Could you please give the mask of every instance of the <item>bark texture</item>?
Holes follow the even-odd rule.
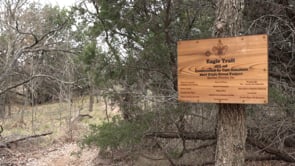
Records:
[[[217,142],[215,158],[215,166],[240,166],[244,165],[245,155],[245,144],[247,133],[245,122],[246,117],[245,114],[245,105],[235,104],[220,104],[218,113],[217,122]],[[238,36],[242,30],[242,20],[244,5],[244,0],[216,0],[216,19],[214,25],[213,37],[229,37]]]
[[[244,0],[217,0],[216,3],[216,17],[214,25],[213,34],[214,37],[229,37],[238,36],[243,30],[242,25],[242,21],[244,6]]]
[[[245,106],[238,104],[220,104],[219,107],[217,127],[217,135],[216,158],[216,165],[221,166],[240,166],[244,165],[245,153],[245,145],[247,133],[245,123]]]

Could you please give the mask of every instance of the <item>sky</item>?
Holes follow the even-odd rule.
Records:
[[[42,4],[46,4],[59,5],[61,7],[67,7],[72,5],[78,0],[36,0],[34,1],[38,1],[42,3]]]

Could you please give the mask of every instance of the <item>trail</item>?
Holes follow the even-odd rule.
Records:
[[[101,165],[108,165],[107,162],[106,162],[101,159],[101,161],[97,161],[98,150],[96,149],[90,149],[88,148],[82,149],[75,143],[67,143],[60,145],[56,145],[47,149],[41,150],[37,152],[33,152],[30,154],[28,154],[27,159],[26,166],[92,166],[97,165],[98,162]]]

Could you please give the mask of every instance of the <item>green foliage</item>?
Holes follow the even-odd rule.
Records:
[[[270,99],[274,102],[281,105],[284,105],[288,103],[290,99],[288,96],[289,95],[284,94],[284,92],[278,88],[273,87],[272,86],[269,90]]]
[[[66,9],[59,9],[61,8],[57,6],[45,5],[43,9],[44,10],[44,14],[46,18],[46,23],[51,24],[57,26],[55,27],[62,26],[65,22],[69,21],[69,11]]]
[[[85,46],[83,52],[81,57],[80,55],[80,58],[85,66],[85,71],[87,72],[91,70],[92,65],[96,64],[95,63],[95,59],[97,55],[96,44],[95,42],[93,42],[89,43],[89,44]]]
[[[94,7],[96,11],[90,11],[82,5],[72,8],[80,13],[79,22],[88,22],[88,24],[84,24],[86,31],[84,34],[89,36],[92,41],[97,41],[97,38],[104,38],[107,45],[107,49],[103,55],[94,51],[95,49],[93,44],[84,47],[84,63],[94,70],[87,70],[95,77],[105,81],[110,80],[126,84],[128,89],[132,86],[148,86],[151,91],[162,94],[161,90],[170,89],[171,85],[176,83],[176,70],[170,70],[176,66],[176,44],[179,39],[194,39],[206,36],[207,37],[211,34],[210,27],[212,27],[213,18],[211,10],[206,9],[206,11],[199,7],[203,3],[208,3],[205,1],[196,2],[192,1],[179,1],[175,2],[157,1],[147,1],[137,0],[132,2],[124,0],[114,0],[110,1],[103,0],[93,1],[88,4]],[[149,86],[147,82],[143,85],[142,82],[150,79]],[[96,72],[99,70],[104,72]]]
[[[103,149],[112,148],[118,149],[119,148],[124,148],[139,144],[142,138],[144,133],[147,129],[148,128],[147,124],[143,121],[125,121],[121,119],[117,116],[116,116],[114,117],[113,117],[111,122],[104,122],[103,124],[99,125],[90,125],[90,129],[91,131],[89,135],[87,135],[83,141],[84,146],[85,145],[89,145],[93,144]]]
[[[280,89],[275,87],[271,87],[269,90],[269,94],[271,102],[277,104],[281,110],[286,111],[287,114],[290,115],[294,115],[294,107],[295,105],[294,98],[291,97],[290,94],[285,93],[284,91]]]
[[[103,87],[108,86],[109,82],[110,82],[119,78],[117,77],[121,77],[123,71],[120,65],[120,64],[117,63],[113,61],[112,57],[111,57],[106,53],[101,50],[103,49],[97,48],[96,42],[89,42],[89,43],[85,45],[83,50],[79,57],[79,59],[82,63],[84,71],[88,76],[95,84],[97,86],[102,88]]]
[[[85,33],[92,42],[86,43],[81,54],[81,60],[85,69],[86,73],[94,79],[97,86],[105,91],[106,97],[119,106],[124,120],[120,119],[116,119],[109,123],[105,123],[91,126],[91,134],[86,137],[84,143],[87,144],[94,144],[102,148],[117,148],[139,143],[143,133],[149,126],[154,129],[175,129],[175,121],[180,121],[186,111],[180,112],[175,100],[177,83],[176,79],[177,73],[176,67],[177,65],[177,41],[187,39],[197,39],[201,37],[209,37],[211,34],[211,29],[213,21],[213,10],[208,8],[202,9],[201,5],[209,2],[205,1],[147,1],[137,0],[133,1],[119,0],[98,0],[94,1],[84,1],[90,6],[94,7],[95,11],[91,11],[83,5],[75,7],[76,12],[80,13],[79,22],[83,22]],[[105,41],[103,49],[99,49],[99,39]],[[152,111],[157,112],[157,116],[152,113],[148,113]]]
[[[168,152],[169,157],[176,159],[180,157],[178,156],[181,156],[183,152],[181,152],[183,151],[177,148],[173,148],[175,149],[170,149]]]

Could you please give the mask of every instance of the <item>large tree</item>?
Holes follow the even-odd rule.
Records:
[[[88,68],[94,78],[103,90],[101,85],[108,86],[107,90],[113,89],[112,99],[119,103],[126,118],[134,115],[129,114],[138,114],[141,107],[140,105],[148,92],[152,92],[152,94],[160,102],[170,103],[175,106],[177,88],[176,73],[176,44],[178,39],[188,39],[203,36],[209,36],[208,29],[210,22],[212,18],[209,11],[202,10],[203,6],[209,5],[209,3],[202,1],[197,2],[189,1],[155,1],[137,0],[132,2],[124,0],[115,1],[95,0],[91,1],[84,1],[77,10],[84,16],[84,21],[88,23],[86,35],[91,36],[89,42],[84,50],[84,61],[93,68]],[[96,45],[96,49],[100,51],[91,51],[93,44]],[[97,43],[97,41],[105,42],[104,46]],[[115,90],[119,83],[121,89]],[[96,66],[98,70],[93,70]],[[100,53],[104,50],[105,53]],[[91,52],[94,54],[92,57]],[[99,45],[101,49],[98,49]]]
[[[66,69],[65,62],[72,63],[73,52],[70,43],[70,27],[71,20],[65,9],[48,5],[44,6],[38,3],[32,2],[25,0],[4,0],[0,2],[0,56],[0,95],[2,102],[15,101],[16,98],[30,97],[39,102],[45,101],[52,97],[52,93],[58,93],[59,85],[72,82],[64,76],[71,71]],[[5,107],[3,107],[2,113]]]
[[[192,39],[211,36],[210,28],[213,21],[211,4],[207,1],[171,1],[173,0],[161,1],[135,0],[136,1],[118,0],[109,1],[103,0],[93,0],[91,1],[85,1],[77,8],[80,16],[84,16],[84,21],[87,22],[87,34],[91,40],[84,49],[82,56],[87,71],[94,79],[97,86],[113,103],[117,104],[122,112],[123,124],[118,126],[123,127],[129,127],[129,128],[111,132],[107,132],[117,135],[122,134],[119,138],[124,139],[118,141],[120,145],[133,136],[139,138],[147,131],[173,131],[177,133],[182,133],[192,129],[198,130],[200,126],[190,126],[190,121],[185,118],[191,116],[200,114],[193,104],[177,103],[177,86],[176,45],[178,40]],[[187,152],[187,142],[184,137],[181,144],[179,158]],[[144,126],[144,129],[136,130],[130,126]],[[164,152],[168,151],[172,153],[173,149],[168,148],[162,151]],[[131,136],[123,132],[131,131],[134,132]],[[128,141],[128,143],[138,143],[138,141]],[[161,144],[161,140],[157,140],[161,146],[167,147]],[[109,136],[109,138],[115,138],[118,136]],[[113,139],[107,139],[104,141],[110,141]],[[125,123],[132,123],[129,126]],[[128,139],[123,137],[128,135]],[[113,144],[119,144],[114,141]]]
[[[292,72],[294,58],[292,51],[286,51],[293,46],[292,38],[292,23],[281,19],[283,17],[264,16],[268,11],[266,6],[280,7],[280,12],[292,16],[291,5],[286,7],[285,1],[279,1],[285,4],[285,8],[276,1],[247,1],[229,0],[219,1],[212,7],[212,1],[157,1],[137,0],[133,1],[121,0],[92,0],[83,2],[76,8],[79,12],[78,17],[83,38],[88,38],[81,57],[85,69],[96,86],[114,103],[119,105],[123,115],[123,120],[114,122],[93,129],[94,135],[98,137],[98,142],[91,136],[90,140],[102,146],[120,147],[127,144],[141,142],[129,137],[128,131],[133,131],[131,135],[137,138],[142,138],[142,132],[146,132],[144,138],[153,138],[154,147],[159,147],[172,165],[186,155],[195,152],[202,153],[203,148],[215,148],[215,142],[207,141],[217,138],[216,165],[243,165],[244,159],[246,134],[245,117],[245,105],[227,104],[219,105],[217,132],[216,134],[214,128],[216,105],[209,105],[182,103],[177,103],[176,64],[176,42],[180,40],[206,38],[210,37],[214,28],[213,37],[221,37],[236,36],[241,33],[258,34],[256,33],[276,32],[271,39],[271,44],[277,45],[276,54],[270,53],[273,67],[271,69],[277,72],[281,70],[289,74],[285,76],[281,72],[277,77],[279,81],[286,80],[292,85]],[[286,129],[277,139],[275,129],[266,131],[262,142],[256,125],[268,124],[262,118],[272,119],[271,115],[261,111],[270,108],[262,106],[248,106],[251,122],[247,142],[251,148],[246,150],[253,152],[252,146],[262,149],[288,161],[293,161],[284,157],[285,153],[277,150],[269,149],[265,146],[272,141],[265,141],[269,135],[282,142],[288,134]],[[212,163],[214,154],[210,153],[212,158],[201,159],[195,158],[191,165],[199,164],[208,160]],[[286,94],[277,95],[280,91],[272,95],[284,101]],[[264,160],[273,156],[256,156],[252,159]],[[242,29],[242,18],[243,14],[246,20]],[[215,10],[216,15],[214,26],[210,25],[213,21]],[[262,2],[263,10],[256,8]],[[205,144],[198,147],[201,141],[205,140]],[[198,146],[191,149],[192,142]],[[103,130],[98,135],[96,129]],[[276,64],[278,60],[285,63]],[[279,33],[278,29],[287,34]],[[272,20],[276,20],[273,27]],[[292,102],[287,99],[286,104]],[[245,5],[248,11],[243,10]],[[287,38],[288,44],[283,41]],[[144,128],[139,128],[144,123]],[[271,13],[277,11],[272,9]],[[121,138],[116,140],[110,138]]]
[[[244,165],[245,145],[247,132],[246,127],[245,121],[246,117],[245,110],[245,105],[237,104],[220,104],[217,117],[217,136],[216,157],[216,161],[215,165],[222,166],[240,166]],[[231,37],[238,36],[242,28],[242,21],[244,6],[244,0],[218,0],[216,4],[216,15],[214,27],[214,37]]]

